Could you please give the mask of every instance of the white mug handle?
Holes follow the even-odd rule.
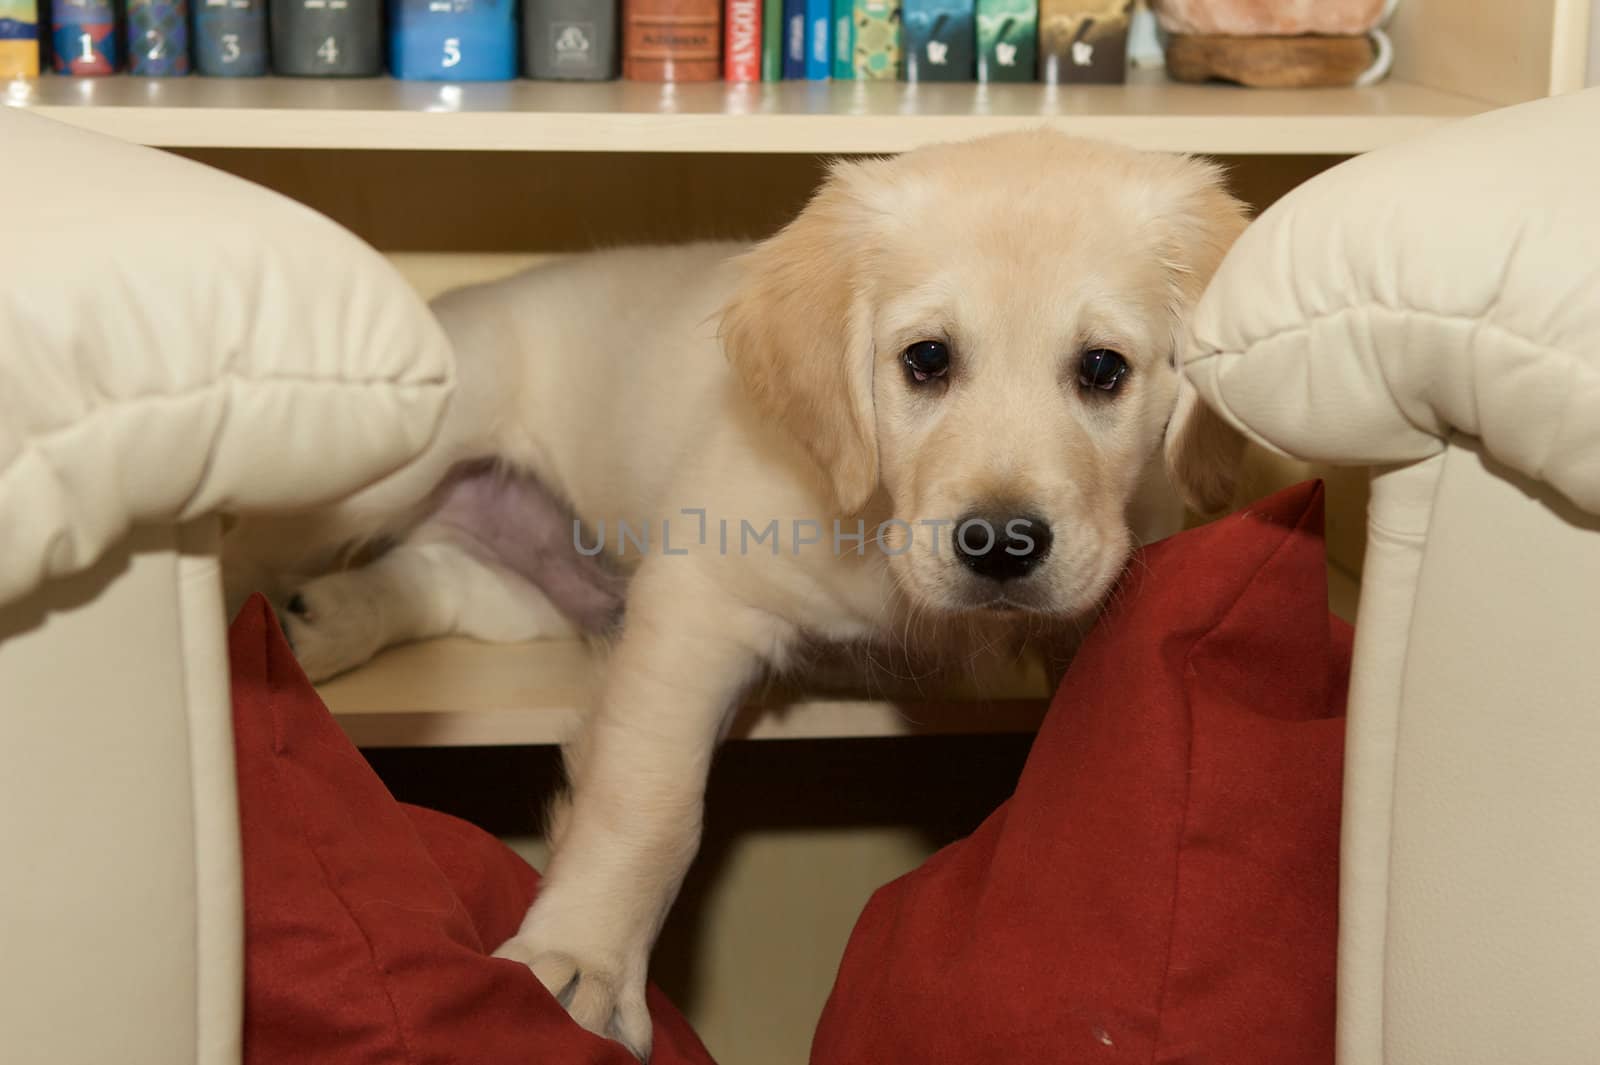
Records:
[[[1358,86],[1369,86],[1383,79],[1390,72],[1393,62],[1393,45],[1384,28],[1393,16],[1401,0],[1386,0],[1384,7],[1373,28],[1369,31],[1368,35],[1374,46],[1374,59],[1372,63],[1354,83]]]
[[[1393,61],[1393,45],[1387,33],[1382,28],[1373,28],[1368,35],[1374,46],[1375,54],[1373,62],[1359,77],[1355,82],[1355,86],[1368,86],[1380,81],[1389,74]]]

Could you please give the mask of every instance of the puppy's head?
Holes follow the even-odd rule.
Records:
[[[893,519],[882,534],[900,583],[917,602],[945,610],[1023,610],[1065,615],[1089,609],[1105,594],[1132,549],[1126,513],[1147,463],[1164,441],[1169,474],[1192,507],[1210,511],[1227,503],[1242,442],[1201,404],[1179,393],[1174,354],[1188,311],[1245,221],[1243,207],[1223,190],[1216,168],[1196,160],[1033,131],[922,149],[891,159],[838,164],[800,217],[746,257],[741,287],[723,314],[723,336],[730,360],[756,404],[795,435],[829,477],[841,512],[854,515],[881,497]]]

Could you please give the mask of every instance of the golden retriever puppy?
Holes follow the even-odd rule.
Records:
[[[328,676],[399,640],[449,633],[510,640],[610,629],[615,639],[600,699],[566,752],[571,797],[552,820],[553,851],[540,897],[500,955],[526,963],[581,1024],[647,1056],[652,1032],[644,995],[648,954],[699,842],[704,784],[713,752],[747,686],[813,644],[895,645],[925,659],[960,658],[979,646],[1093,613],[1124,567],[1137,537],[1173,529],[1182,511],[1160,470],[1200,509],[1226,503],[1241,442],[1181,388],[1173,360],[1187,313],[1246,218],[1210,164],[1037,131],[920,149],[895,158],[840,163],[793,223],[753,249],[722,245],[598,252],[443,297],[436,306],[458,349],[461,390],[441,437],[422,463],[329,512],[232,537],[239,561],[291,569],[270,544],[332,558],[342,544],[381,533],[402,538],[373,564],[304,582],[284,603],[286,629],[311,673]]]

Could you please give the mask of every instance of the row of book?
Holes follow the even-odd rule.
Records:
[[[70,77],[104,75],[124,69],[133,75],[292,76],[375,76],[387,70],[399,78],[462,81],[511,79],[521,74],[538,79],[604,80],[619,76],[644,81],[903,79],[910,81],[1121,81],[1126,63],[1126,9],[1120,20],[1103,18],[1106,0],[619,0],[578,0],[0,0],[0,77],[34,77],[43,66]]]

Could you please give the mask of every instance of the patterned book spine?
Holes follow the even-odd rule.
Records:
[[[545,80],[609,80],[618,77],[618,14],[616,0],[523,0],[523,32],[525,72],[529,77]]]
[[[1119,83],[1126,80],[1128,34],[1133,0],[1040,0],[1038,61],[1041,80],[1050,83]]]
[[[762,24],[762,58],[761,77],[764,82],[781,81],[783,76],[784,6],[783,0],[764,0]]]
[[[269,5],[271,61],[276,74],[294,76],[355,77],[377,76],[383,73],[383,43],[381,31],[381,0],[273,0]]]
[[[724,80],[733,83],[757,82],[761,79],[762,51],[762,0],[727,0],[725,13],[726,41],[724,71]]]
[[[117,39],[115,14],[110,0],[55,0],[51,7],[53,68],[56,73],[77,76],[96,76],[112,74],[117,69],[119,52]]]
[[[631,80],[665,82],[715,81],[721,77],[721,47],[720,32],[721,0],[625,0],[624,13],[623,77]]]
[[[898,75],[900,53],[901,9],[899,0],[855,0],[854,12],[855,32],[854,70],[857,79],[868,80],[895,79]]]
[[[833,0],[832,7],[833,26],[832,49],[833,53],[832,76],[834,80],[850,80],[854,78],[854,49],[855,41],[854,0]]]
[[[906,81],[972,81],[975,70],[974,10],[972,0],[903,0],[903,73]]]
[[[266,75],[268,68],[266,0],[196,0],[197,4],[194,23],[194,65],[201,75],[222,77],[252,77]]]
[[[1037,0],[976,0],[977,53],[977,77],[981,82],[1032,82],[1035,78],[1037,27]]]
[[[137,76],[181,76],[190,73],[188,0],[127,0],[127,49],[129,74]]]
[[[395,78],[414,80],[491,81],[516,78],[518,41],[515,0],[393,0],[390,7],[390,67]]]
[[[806,57],[806,79],[816,81],[829,80],[832,66],[831,42],[832,38],[832,0],[807,0],[805,41]]]
[[[38,12],[35,0],[0,0],[0,79],[33,78],[39,74]]]

